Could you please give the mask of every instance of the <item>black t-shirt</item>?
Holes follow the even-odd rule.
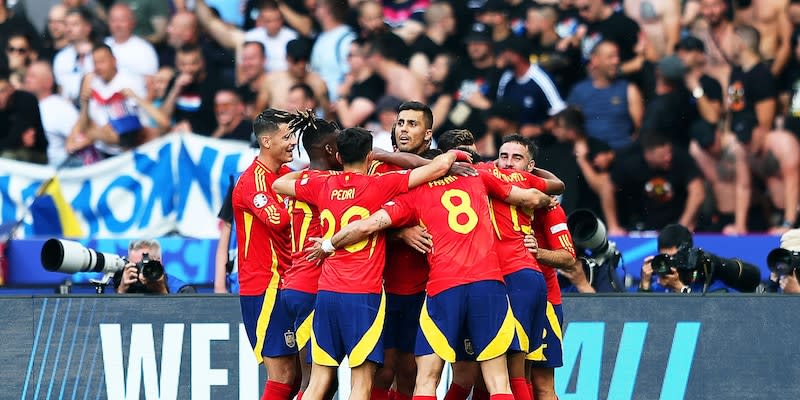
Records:
[[[0,151],[5,150],[17,150],[22,148],[22,133],[29,129],[33,128],[35,132],[35,144],[33,150],[43,153],[46,153],[48,142],[42,126],[40,113],[36,97],[30,93],[21,90],[17,90],[10,95],[7,106],[4,110],[0,110]]]
[[[372,74],[369,78],[361,82],[357,82],[352,85],[348,98],[348,102],[351,102],[357,98],[364,98],[376,103],[380,97],[384,95],[385,89],[385,82],[381,77],[376,74]]]
[[[258,92],[254,91],[248,83],[241,85],[236,87],[236,91],[239,96],[244,104],[251,105],[255,104],[258,96]]]
[[[616,43],[619,48],[621,62],[625,62],[631,59],[635,56],[634,49],[637,42],[640,29],[637,23],[622,13],[615,12],[610,17],[605,20],[587,24],[587,31],[582,43],[582,49],[584,60],[588,60],[593,47],[601,41],[606,40]]]
[[[229,187],[220,209],[217,217],[221,220],[228,223],[233,223],[232,193],[235,186],[236,181],[231,176]]]
[[[380,33],[369,35],[360,35],[367,41],[379,39],[384,46],[391,51],[387,58],[394,60],[403,65],[408,65],[410,58],[413,53],[404,40],[394,33],[390,31],[388,27],[386,31]]]
[[[556,49],[557,42],[546,44],[542,43],[540,35],[537,35],[531,38],[531,62],[536,63],[547,72],[557,87],[562,97],[564,98],[568,97],[569,91],[575,83],[579,81],[584,75],[583,70],[580,64],[580,51],[576,48],[570,48],[564,52]]]
[[[429,62],[433,62],[437,55],[445,53],[449,50],[446,46],[446,43],[442,45],[437,44],[426,35],[422,34],[417,39],[409,48],[412,55],[419,53],[423,54],[428,58]]]
[[[692,106],[691,101],[692,96],[687,89],[682,86],[671,91],[671,92],[657,96],[648,102],[645,110],[641,128],[641,132],[647,133],[652,132],[670,136],[673,140],[673,144],[687,150],[689,145],[690,138],[689,131],[689,127],[697,116],[697,108]]]
[[[214,98],[218,90],[220,89],[219,82],[209,74],[203,82],[194,82],[183,89],[177,98],[173,115],[173,119],[177,122],[185,120],[191,124],[194,133],[201,135],[208,136],[216,129],[217,125],[214,110]],[[170,82],[167,92],[171,91],[177,77]]]
[[[247,119],[243,119],[232,131],[227,133],[220,137],[221,139],[236,140],[245,142],[249,143],[251,138],[251,134],[253,131],[253,125],[251,120]]]
[[[748,144],[752,137],[752,130],[758,125],[755,109],[756,104],[762,101],[776,98],[777,94],[776,84],[769,68],[764,63],[760,63],[748,71],[744,71],[738,66],[733,68],[729,79],[728,96],[729,111],[731,112],[731,129],[737,136],[740,142]]]
[[[452,95],[454,101],[462,101],[469,97],[470,93],[476,90],[480,91],[485,97],[491,101],[495,100],[499,81],[502,71],[493,66],[486,68],[477,68],[471,63],[464,65],[453,64],[443,84],[443,92]]]
[[[677,223],[684,209],[688,193],[687,189],[689,182],[699,176],[699,170],[688,152],[677,147],[673,147],[671,167],[668,171],[655,170],[646,163],[642,150],[628,153],[623,157],[619,155],[611,171],[611,179],[619,191],[617,209],[621,223],[625,224],[637,229],[650,230],[658,230],[671,223]],[[621,210],[628,210],[624,214]]]

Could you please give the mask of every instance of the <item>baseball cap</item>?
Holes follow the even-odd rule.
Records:
[[[305,38],[299,38],[291,40],[287,43],[286,48],[286,53],[287,57],[290,57],[295,60],[302,60],[307,61],[310,59],[312,47],[312,44],[310,40]]]
[[[490,32],[490,28],[486,25],[482,23],[477,22],[472,25],[469,33],[466,36],[464,40],[466,43],[475,42],[487,42],[492,43],[492,38]]]
[[[675,82],[682,81],[687,71],[685,64],[676,56],[673,55],[662,58],[657,65],[658,69],[662,77],[667,80]]]
[[[530,56],[532,51],[531,47],[531,43],[525,38],[518,36],[512,35],[498,44],[499,50],[498,54],[504,51],[510,51],[519,55],[526,59]]]
[[[692,36],[686,36],[681,39],[675,46],[675,50],[696,51],[705,52],[705,46],[703,42],[696,37]]]
[[[504,1],[506,0],[487,0],[481,8],[480,6],[479,12],[502,12],[507,13],[509,10],[509,4]]]

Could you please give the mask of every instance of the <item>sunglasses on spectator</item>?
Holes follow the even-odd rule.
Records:
[[[6,51],[9,53],[15,53],[24,54],[28,52],[28,49],[26,48],[11,47],[7,47]]]

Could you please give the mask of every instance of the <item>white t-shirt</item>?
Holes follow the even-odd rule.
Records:
[[[84,74],[94,71],[93,59],[91,53],[85,54],[79,62],[76,46],[70,44],[57,53],[54,59],[53,66],[53,70],[56,83],[62,88],[62,93],[68,100],[75,101],[79,98],[81,80]]]
[[[92,94],[89,103],[89,117],[96,126],[100,127],[110,124],[119,135],[132,134],[146,125],[147,115],[144,110],[140,109],[134,100],[125,98],[121,93],[122,89],[129,88],[141,98],[146,98],[146,91],[143,77],[119,70],[115,77],[108,84],[96,75],[92,81]],[[119,154],[122,150],[117,146],[111,146],[99,141],[94,144],[99,150],[108,154]]]
[[[42,125],[48,142],[48,146],[47,153],[50,166],[57,166],[63,162],[68,156],[66,149],[66,139],[74,126],[78,120],[79,114],[74,105],[64,98],[58,95],[51,95],[39,102]]]
[[[326,84],[331,102],[335,101],[338,97],[338,88],[347,72],[349,72],[349,66],[347,62],[347,55],[350,48],[350,44],[356,37],[352,30],[349,26],[343,25],[332,30],[319,34],[312,50],[310,64],[313,71],[318,73]]]
[[[118,43],[111,37],[105,38],[105,43],[110,46],[117,61],[117,65],[118,69],[142,76],[154,75],[157,71],[159,66],[157,54],[152,45],[145,40],[137,36],[133,36],[123,43]]]
[[[366,128],[372,132],[373,138],[373,149],[381,149],[390,152],[394,152],[391,136],[391,132],[382,129],[380,125],[375,123],[369,123]]]
[[[254,41],[261,42],[265,47],[266,54],[265,69],[268,72],[276,72],[288,70],[288,64],[286,60],[286,46],[288,42],[298,37],[297,33],[293,30],[287,27],[282,27],[276,36],[272,37],[267,35],[266,29],[258,27],[245,32],[245,41]]]

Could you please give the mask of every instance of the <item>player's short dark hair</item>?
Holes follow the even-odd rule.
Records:
[[[509,143],[517,143],[524,146],[527,150],[531,159],[531,160],[535,160],[538,153],[538,147],[533,141],[518,134],[514,134],[503,137],[502,144]]]
[[[369,130],[358,127],[345,129],[337,137],[337,145],[342,164],[350,164],[365,161],[367,156],[372,149],[373,137]]]
[[[640,141],[642,147],[645,151],[654,149],[672,143],[671,139],[667,136],[663,134],[656,132],[647,132],[643,134],[642,133]]]
[[[252,45],[257,46],[260,50],[261,55],[265,57],[266,57],[266,49],[263,43],[259,41],[245,41],[243,44],[242,48]]]
[[[475,144],[474,136],[468,129],[452,129],[446,131],[440,135],[437,141],[437,147],[444,152],[451,150],[460,146],[467,146]]]
[[[576,131],[581,135],[585,135],[585,117],[580,108],[573,106],[569,106],[556,115],[556,121],[565,128]]]
[[[669,224],[660,231],[657,240],[657,245],[658,249],[661,249],[684,246],[691,247],[693,246],[693,238],[691,232],[685,227],[679,224]]]
[[[483,159],[482,156],[473,149],[469,147],[465,146],[457,146],[456,149],[470,154],[472,161],[473,164],[477,164],[481,163]]]
[[[402,111],[409,110],[418,111],[423,113],[424,125],[426,129],[431,129],[433,122],[433,117],[432,110],[425,104],[418,101],[406,101],[401,104],[398,109],[398,113]]]
[[[294,115],[284,111],[271,108],[268,108],[257,115],[253,122],[253,130],[256,136],[269,135],[276,133],[280,130],[280,125],[290,123],[295,117]]]
[[[289,92],[295,91],[296,90],[300,90],[302,91],[304,96],[308,99],[315,99],[315,95],[312,88],[307,84],[305,83],[299,83],[292,85],[289,90]]]
[[[428,159],[432,159],[444,153],[439,149],[428,149],[426,150],[419,155],[422,157]]]

